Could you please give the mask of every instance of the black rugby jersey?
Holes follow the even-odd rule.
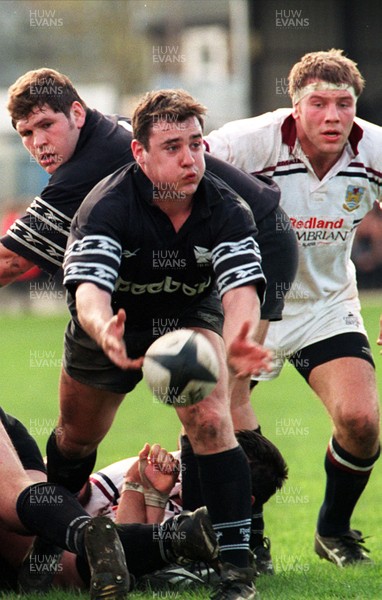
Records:
[[[232,288],[248,285],[256,285],[260,299],[264,296],[265,280],[261,267],[259,250],[254,238],[256,228],[252,213],[246,204],[220,179],[209,173],[204,176],[195,194],[191,214],[177,233],[168,216],[152,203],[153,194],[157,193],[151,182],[136,164],[132,164],[121,169],[98,184],[85,200],[73,221],[64,267],[64,283],[73,297],[76,286],[84,282],[91,282],[112,294],[113,311],[124,308],[127,316],[127,327],[135,329],[143,327],[156,318],[173,317],[211,293],[216,286],[221,296]]]
[[[131,150],[131,127],[128,119],[116,115],[106,116],[95,110],[87,109],[86,120],[83,127],[73,156],[53,173],[42,193],[33,200],[24,216],[16,221],[1,240],[6,248],[31,261],[47,272],[53,274],[61,267],[72,218],[85,197],[100,180],[134,159]]]

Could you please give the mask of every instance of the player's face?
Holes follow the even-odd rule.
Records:
[[[47,105],[36,109],[31,112],[26,119],[19,120],[16,124],[16,129],[20,135],[24,146],[42,168],[50,174],[54,173],[58,167],[67,162],[73,154],[79,137],[81,128],[85,121],[86,114],[84,109],[79,102],[73,102],[68,118],[61,112],[55,112]]]
[[[295,105],[293,115],[296,121],[297,135],[303,150],[311,161],[323,159],[331,160],[334,164],[343,151],[353,125],[355,114],[355,101],[352,95],[346,90],[326,90],[313,92],[304,97]]]
[[[132,145],[134,156],[142,169],[158,191],[159,198],[166,199],[190,199],[195,192],[205,171],[204,150],[201,125],[196,117],[190,117],[185,121],[179,122],[160,120],[153,125],[149,140],[149,147],[146,151],[141,144],[135,140]]]

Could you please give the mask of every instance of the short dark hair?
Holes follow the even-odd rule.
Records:
[[[13,127],[16,126],[17,121],[27,118],[30,113],[36,108],[40,108],[47,104],[54,112],[60,112],[64,113],[66,117],[69,117],[71,107],[74,101],[79,102],[86,110],[86,105],[68,77],[50,68],[43,68],[29,71],[17,79],[15,83],[9,87],[8,94],[8,103],[7,107],[11,117]]]
[[[190,95],[189,93],[181,89],[164,89],[157,91],[153,91],[146,93],[140,101],[134,112],[132,117],[133,137],[139,141],[147,151],[149,147],[149,141],[151,130],[155,124],[161,121],[176,122],[183,122],[194,115],[198,120],[203,131],[204,125],[204,119],[207,109]]]
[[[288,475],[288,467],[281,453],[275,445],[267,438],[255,431],[251,430],[242,430],[235,433],[236,437],[247,457],[249,462],[252,480],[252,493],[257,501],[263,504],[279,489],[281,488]]]

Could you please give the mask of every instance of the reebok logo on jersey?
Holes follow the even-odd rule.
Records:
[[[115,288],[118,292],[122,292],[129,293],[133,295],[151,294],[180,292],[187,296],[193,296],[204,293],[211,285],[211,277],[206,281],[196,283],[192,285],[177,281],[170,276],[166,276],[164,279],[158,282],[146,283],[142,284],[124,280],[120,277],[118,277]]]

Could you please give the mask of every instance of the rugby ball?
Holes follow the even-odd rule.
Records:
[[[155,398],[166,404],[179,407],[192,405],[202,400],[211,393],[216,385],[219,375],[219,364],[217,354],[208,339],[202,334],[189,329],[181,329],[166,333],[152,343],[145,355],[143,367],[144,377]]]

